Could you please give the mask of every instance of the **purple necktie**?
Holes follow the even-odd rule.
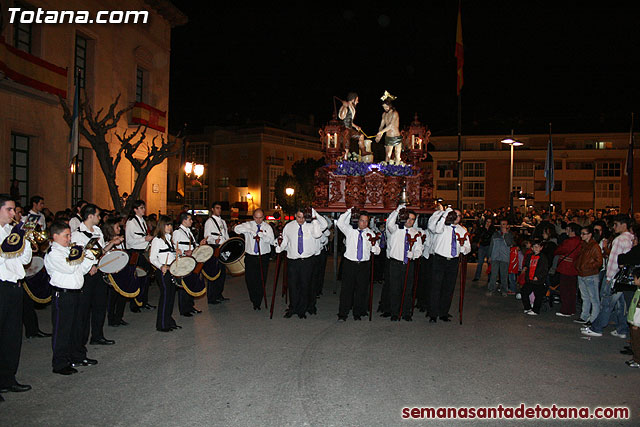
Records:
[[[404,256],[403,263],[406,264],[408,263],[408,252],[410,247],[409,242],[409,237],[408,228],[405,233],[404,252]]]
[[[257,239],[256,238],[254,247],[254,251],[257,255],[259,252],[259,243]],[[257,230],[256,237],[258,236],[261,226],[262,225],[257,225]]]
[[[457,255],[457,241],[456,237],[455,226],[452,226],[451,248],[451,255],[452,257],[456,257]]]
[[[362,234],[363,230],[359,230],[358,229],[359,233],[357,248],[357,257],[358,261],[361,261],[363,257],[363,241]]]
[[[301,256],[304,251],[303,244],[303,233],[302,226],[300,223],[298,233],[298,252]]]

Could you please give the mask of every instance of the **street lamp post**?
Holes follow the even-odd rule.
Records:
[[[509,198],[511,215],[513,215],[513,177],[514,155],[514,146],[522,146],[523,144],[522,142],[515,139],[513,137],[514,134],[512,129],[511,136],[502,140],[501,143],[510,145],[510,177],[509,194]]]
[[[295,192],[294,188],[290,187],[288,187],[285,189],[285,193],[287,197],[293,199],[293,196]]]

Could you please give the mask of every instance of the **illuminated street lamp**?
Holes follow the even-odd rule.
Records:
[[[289,187],[285,189],[285,194],[288,196],[293,196],[295,191],[294,188]]]
[[[520,146],[525,145],[520,141],[514,139],[513,134],[513,129],[511,132],[511,136],[506,138],[501,141],[501,143],[510,145],[510,183],[509,190],[510,198],[509,196],[510,202],[510,206],[511,214],[513,214],[513,182],[514,146]]]

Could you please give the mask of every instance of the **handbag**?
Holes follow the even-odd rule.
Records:
[[[626,265],[621,267],[614,277],[613,280],[612,293],[622,292],[629,291],[634,291],[638,288],[634,284],[633,271],[637,266]]]

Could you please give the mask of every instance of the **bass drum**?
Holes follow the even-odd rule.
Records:
[[[44,266],[44,261],[42,257],[38,256],[33,256],[30,265],[25,271],[26,275],[24,281],[24,288],[28,295],[33,301],[42,304],[50,303],[52,296],[52,289],[49,276]]]
[[[114,290],[124,297],[127,298],[134,298],[140,294],[140,285],[135,275],[136,267],[127,264],[124,268],[117,272],[104,275],[105,281],[114,288]]]
[[[206,284],[204,280],[200,274],[195,272],[195,271],[183,277],[176,277],[175,279],[178,284],[178,286],[183,288],[187,293],[193,297],[199,297],[205,294],[207,290]]]
[[[169,270],[173,277],[177,278],[181,278],[186,276],[193,272],[198,262],[192,257],[188,256],[179,257],[174,260],[169,267]]]
[[[232,276],[242,276],[245,272],[245,265],[244,261],[245,253],[245,240],[239,237],[234,237],[224,242],[220,247],[220,254],[219,261],[226,266]]]

